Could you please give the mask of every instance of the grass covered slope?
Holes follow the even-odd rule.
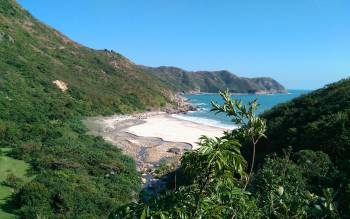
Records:
[[[21,160],[14,159],[7,155],[11,152],[11,148],[0,148],[0,218],[4,219],[11,218],[15,218],[15,215],[7,213],[7,212],[1,209],[6,209],[6,204],[11,195],[14,191],[14,188],[12,188],[7,185],[5,185],[5,181],[11,176],[18,177],[21,181],[26,182],[30,180],[31,179],[28,175],[28,171],[30,167],[29,164]]]
[[[86,135],[86,130],[80,120],[84,116],[101,114],[122,113],[162,106],[168,102],[168,91],[157,79],[144,72],[116,52],[91,50],[70,40],[55,30],[39,22],[13,0],[0,0],[0,143],[0,147],[12,147],[11,157],[29,162],[36,178],[15,189],[12,197],[6,204],[9,208],[1,208],[8,213],[16,214],[24,218],[48,217],[73,218],[105,218],[113,208],[135,199],[139,190],[140,180],[133,160],[125,155],[118,149],[98,138]],[[59,87],[52,82],[58,82]]]
[[[144,69],[150,72],[150,74],[154,75],[167,84],[171,88],[177,91],[183,91],[187,92],[191,91],[198,92],[207,92],[216,93],[220,91],[228,89],[233,93],[283,93],[287,91],[283,86],[273,79],[265,77],[257,78],[249,78],[239,77],[227,71],[196,71],[194,72],[186,71],[182,69],[174,67],[162,67],[152,68],[143,66]]]
[[[302,96],[284,104],[278,105],[262,115],[267,121],[267,125],[268,129],[267,133],[268,139],[259,146],[259,152],[263,154],[280,151],[284,148],[291,146],[296,150],[306,149],[321,150],[329,155],[335,162],[344,162],[350,159],[350,80],[346,79],[329,85],[323,88]]]

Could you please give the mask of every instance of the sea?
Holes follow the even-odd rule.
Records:
[[[184,114],[176,114],[172,116],[180,119],[192,121],[198,123],[228,129],[232,129],[237,127],[231,120],[231,119],[224,114],[215,114],[214,112],[210,112],[211,106],[211,101],[215,101],[219,103],[224,103],[219,95],[220,94],[208,93],[202,93],[198,94],[185,94],[184,97],[193,105],[198,107],[198,111],[191,111]],[[256,113],[260,114],[269,109],[279,104],[287,102],[292,99],[308,93],[310,90],[288,90],[288,93],[278,94],[264,94],[260,95],[252,94],[233,94],[231,97],[234,99],[241,99],[244,104],[248,104],[248,102],[257,99],[259,106]]]

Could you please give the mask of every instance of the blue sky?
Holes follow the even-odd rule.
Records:
[[[76,41],[87,46],[98,49],[112,49],[123,54],[136,63],[151,66],[167,65],[180,67],[189,70],[229,70],[238,75],[247,77],[266,76],[273,77],[288,88],[313,89],[321,87],[328,83],[350,76],[350,1],[346,0],[222,0],[76,0],[17,0],[21,5],[42,21],[57,29]]]

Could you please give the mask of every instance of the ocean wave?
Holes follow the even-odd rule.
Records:
[[[198,110],[194,110],[196,111],[187,111],[186,114],[193,114],[198,112]],[[174,113],[174,115],[175,115],[175,114]]]
[[[193,122],[197,123],[211,126],[226,129],[236,129],[237,127],[236,125],[232,125],[220,122],[221,121],[205,118],[198,117],[183,115],[185,114],[173,114],[172,116],[176,118]]]
[[[194,105],[199,106],[206,106],[208,104],[204,103],[200,102],[201,103],[194,103]]]
[[[199,111],[209,111],[209,108],[201,107],[200,106]]]

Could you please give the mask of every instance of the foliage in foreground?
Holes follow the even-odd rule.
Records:
[[[187,174],[190,174],[193,179],[190,185],[180,187],[175,191],[169,191],[166,193],[150,200],[146,203],[135,203],[118,209],[115,218],[149,218],[153,217],[158,218],[226,218],[234,216],[242,217],[242,212],[245,212],[245,218],[253,218],[258,215],[258,211],[253,199],[251,198],[250,193],[246,192],[242,189],[242,179],[246,176],[245,169],[246,163],[239,150],[240,146],[239,142],[219,138],[213,139],[202,136],[200,143],[201,147],[197,150],[185,152],[181,164]]]
[[[258,170],[251,185],[248,189],[253,193],[257,200],[258,207],[266,218],[335,218],[346,217],[348,209],[342,208],[341,203],[346,200],[341,198],[337,193],[342,191],[336,186],[339,181],[337,170],[326,154],[319,151],[315,152],[310,150],[304,150],[292,155],[290,151],[286,151],[284,156],[280,157],[275,156],[270,156],[266,158],[264,166]],[[307,165],[312,168],[305,168]],[[316,163],[311,163],[312,160]],[[321,164],[318,167],[317,163]]]

